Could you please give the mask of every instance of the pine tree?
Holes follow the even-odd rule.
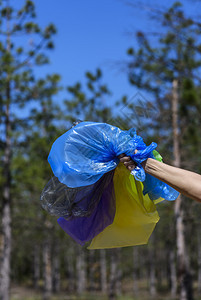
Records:
[[[78,119],[85,121],[106,122],[112,118],[111,108],[110,106],[109,97],[111,93],[108,88],[107,85],[102,83],[102,72],[99,68],[93,73],[88,71],[85,75],[86,79],[86,84],[84,85],[78,82],[72,86],[67,87],[68,94],[68,98],[64,102],[67,108],[66,115],[67,120],[69,120],[71,124]]]
[[[196,90],[201,81],[199,77],[201,62],[201,47],[199,42],[201,33],[201,23],[185,15],[181,3],[175,2],[172,6],[160,15],[157,9],[152,9],[154,16],[160,24],[161,30],[158,34],[159,38],[154,42],[150,42],[146,34],[140,31],[136,34],[139,42],[139,47],[137,50],[130,48],[127,52],[130,58],[127,64],[128,75],[130,83],[153,94],[155,100],[154,104],[158,112],[153,118],[149,118],[147,130],[159,143],[163,145],[166,155],[173,153],[175,165],[179,167],[185,167],[185,163],[191,154],[192,147],[187,146],[187,144],[195,145],[196,137],[198,134],[197,124],[199,119],[199,113],[197,108],[200,104],[200,98]],[[175,209],[177,236],[177,251],[178,267],[180,287],[180,299],[193,299],[190,281],[190,273],[185,244],[183,224],[184,206],[180,198],[177,199]],[[199,154],[201,149],[196,147]],[[182,237],[183,242],[181,246],[180,242]],[[178,84],[175,88],[175,82]],[[191,138],[187,141],[191,134]],[[197,141],[197,145],[201,142]]]
[[[9,300],[11,244],[12,239],[11,230],[11,209],[12,201],[15,197],[12,191],[15,181],[15,175],[17,172],[13,163],[15,156],[14,148],[21,145],[25,139],[26,129],[29,124],[29,119],[23,116],[23,109],[28,109],[31,102],[36,98],[35,91],[37,90],[39,82],[35,78],[33,70],[33,66],[40,66],[48,63],[48,59],[45,53],[47,49],[52,49],[54,45],[51,37],[56,33],[55,25],[51,24],[44,29],[40,28],[35,20],[36,16],[34,2],[27,0],[21,8],[16,7],[11,5],[9,0],[0,2],[0,13],[1,17],[0,28],[1,39],[0,46],[0,99],[1,109],[0,113],[1,121],[1,158],[2,163],[1,176],[3,179],[1,186],[2,194],[1,205],[2,213],[1,236],[1,253],[0,296],[2,300]],[[22,39],[18,40],[18,36],[22,37],[24,34],[24,45]],[[29,38],[29,45],[25,40]]]

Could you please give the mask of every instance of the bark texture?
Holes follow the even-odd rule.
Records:
[[[10,110],[10,103],[11,99],[10,90],[10,80],[8,75],[7,81],[6,92],[6,100],[5,123],[5,138],[6,136],[5,145],[4,164],[3,168],[4,176],[3,192],[2,211],[2,230],[1,243],[2,243],[1,247],[2,253],[1,251],[0,272],[0,300],[9,300],[10,296],[9,294],[10,284],[10,266],[11,244],[11,238],[12,240],[11,233],[11,137],[10,139],[11,133]],[[8,51],[10,50],[10,46],[9,37],[8,38]]]
[[[133,290],[134,296],[137,296],[139,291],[138,286],[138,274],[139,264],[138,266],[139,261],[139,257],[137,256],[139,256],[138,249],[137,247],[133,247]]]
[[[169,256],[170,275],[171,291],[171,296],[174,298],[176,296],[177,288],[177,279],[176,272],[175,255],[174,251],[171,247],[170,251]]]
[[[53,250],[52,267],[52,285],[53,291],[54,293],[58,293],[60,290],[60,266],[59,245],[59,241],[56,241]]]
[[[111,249],[110,254],[110,269],[109,286],[109,299],[112,300],[116,299],[116,281],[117,267],[116,254],[115,250],[117,249]]]
[[[75,266],[73,257],[73,253],[74,249],[73,245],[70,244],[70,248],[65,258],[66,263],[67,267],[67,274],[68,288],[68,292],[73,293],[75,290],[75,280],[76,282],[75,275]]]
[[[76,262],[77,280],[77,291],[78,295],[80,295],[85,292],[86,288],[86,270],[85,257],[85,253],[83,249],[79,246],[77,246],[77,258]]]
[[[95,250],[90,250],[89,253],[89,291],[94,291],[95,289],[95,266],[96,262],[95,261]]]
[[[40,277],[40,249],[39,245],[35,245],[34,248],[34,258],[33,263],[34,261],[33,270],[33,283],[34,289],[38,289],[38,285]]]
[[[52,292],[52,273],[51,256],[51,248],[49,240],[47,240],[44,242],[43,249],[43,269],[44,283],[43,300],[48,300],[51,298]]]
[[[197,230],[198,231],[197,233],[197,237],[198,243],[197,241],[198,249],[198,293],[201,297],[201,232],[199,227]]]
[[[117,266],[117,270],[116,277],[117,275],[116,282],[116,294],[118,297],[122,295],[122,275],[121,258],[121,248],[117,248],[115,249],[116,253]]]
[[[100,271],[101,275],[100,273],[101,285],[101,291],[103,294],[107,294],[107,275],[106,258],[106,251],[107,250],[103,249],[101,250],[100,251]]]
[[[188,263],[185,240],[184,230],[184,224],[183,220],[184,216],[184,212],[182,204],[182,196],[180,195],[177,199],[175,203],[175,218],[176,222],[177,256],[177,266],[179,286],[180,300],[193,300],[192,287],[192,280]],[[179,140],[179,115],[178,111],[179,101],[178,84],[178,80],[174,79],[173,82],[172,105],[172,117],[173,139],[173,143],[174,165],[176,167],[180,167],[181,163],[180,149]]]

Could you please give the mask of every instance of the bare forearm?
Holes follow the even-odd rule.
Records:
[[[167,165],[156,160],[149,158],[143,163],[143,166],[145,170],[145,172],[159,179],[168,184],[177,190],[181,193],[193,199],[201,202],[201,175],[185,170]]]

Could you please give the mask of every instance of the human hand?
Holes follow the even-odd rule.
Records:
[[[136,164],[131,158],[132,157],[126,156],[124,153],[120,155],[117,157],[121,160],[119,161],[122,162],[129,171],[132,171],[134,168],[135,170]],[[137,153],[137,150],[135,150],[135,153]]]

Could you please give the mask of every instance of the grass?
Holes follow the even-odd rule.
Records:
[[[23,286],[13,286],[11,290],[11,300],[43,300],[42,291],[42,290],[37,292],[31,288]],[[108,300],[108,296],[104,296],[99,293],[95,294],[91,294],[87,293],[79,297],[75,295],[70,295],[66,292],[67,293],[64,292],[57,295],[53,295],[50,300]],[[139,296],[135,297],[128,293],[121,296],[116,299],[117,300],[150,300],[151,298],[148,292],[144,290],[143,290],[139,292]],[[167,293],[161,293],[154,297],[153,300],[177,300],[180,298],[173,299],[169,296],[171,295]],[[200,300],[200,297],[195,298],[195,300]]]

